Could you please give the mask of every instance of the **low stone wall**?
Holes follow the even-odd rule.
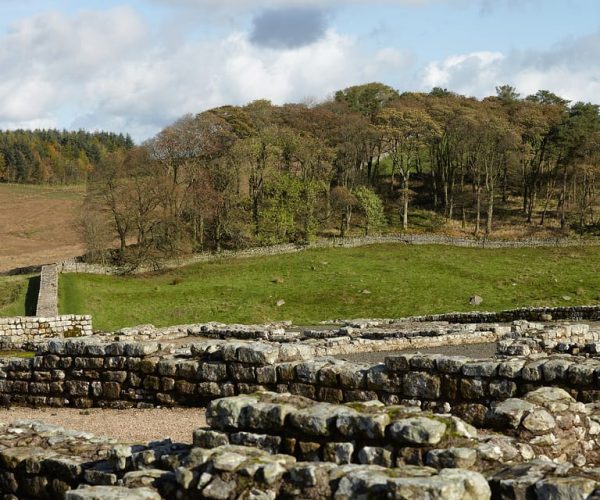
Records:
[[[412,465],[402,465],[393,469],[375,465],[341,465],[319,462],[301,462],[289,455],[271,453],[255,448],[231,445],[225,445],[210,449],[172,443],[168,440],[144,444],[117,443],[113,440],[33,421],[21,421],[10,425],[0,425],[0,492],[7,498],[91,500],[120,498],[154,500],[179,498],[238,499],[291,499],[296,498],[349,500],[357,498],[425,498],[451,500],[487,500],[491,498],[525,498],[535,500],[554,498],[596,498],[600,492],[600,474],[597,468],[576,467],[541,459],[516,464],[510,462],[484,474],[474,471],[443,466],[439,469]],[[498,449],[492,443],[488,453],[498,456]]]
[[[54,317],[58,316],[58,269],[56,265],[48,265],[42,267],[40,278],[40,286],[38,294],[36,313],[36,317]]]
[[[317,403],[311,400],[286,394],[264,392],[215,400],[208,405],[206,417],[210,427],[194,431],[194,443],[200,447],[210,448],[227,444],[254,446],[272,453],[286,453],[302,460],[333,462],[339,464],[357,463],[390,467],[408,465],[427,465],[435,468],[460,467],[481,472],[492,470],[507,462],[516,463],[542,457],[577,463],[581,465],[598,463],[600,438],[600,412],[595,404],[578,403],[562,389],[543,387],[526,395],[523,399],[509,399],[490,409],[490,423],[503,435],[476,429],[456,416],[426,412],[415,406],[386,406],[376,401],[346,404]]]
[[[195,406],[216,398],[265,390],[290,393],[332,403],[379,400],[387,404],[396,404],[403,401],[419,401],[423,407],[434,408],[447,403],[473,421],[482,421],[491,403],[519,396],[545,385],[563,387],[580,402],[600,401],[600,359],[541,355],[500,360],[475,361],[464,357],[435,355],[399,355],[386,358],[385,364],[365,365],[327,358],[302,360],[312,354],[301,344],[281,344],[208,341],[192,346],[191,356],[179,356],[161,352],[159,344],[118,342],[106,344],[81,340],[50,341],[33,359],[12,359],[0,365],[0,396],[5,404],[17,404],[84,407],[101,406],[116,407],[166,405]]]
[[[369,245],[397,243],[415,245],[435,245],[454,246],[474,248],[523,248],[591,246],[600,245],[600,241],[592,240],[561,238],[543,239],[504,240],[460,238],[441,235],[415,234],[402,235],[377,236],[354,238],[339,238],[323,239],[316,242],[304,245],[298,244],[285,244],[263,247],[259,247],[236,251],[225,251],[218,253],[203,253],[184,258],[167,260],[151,266],[143,266],[133,270],[122,267],[85,263],[82,258],[74,258],[65,260],[58,263],[60,272],[116,275],[128,272],[139,273],[181,267],[197,263],[217,260],[225,258],[243,258],[293,253],[310,249],[340,247],[351,248]]]
[[[447,500],[485,500],[490,498],[491,492],[487,481],[480,473],[448,467],[439,471],[428,467],[402,467],[392,470],[377,466],[338,466],[331,464],[300,462],[290,455],[273,455],[257,449],[239,446],[225,446],[214,449],[205,449],[176,444],[166,441],[133,446],[79,432],[75,432],[37,422],[22,421],[0,429],[0,491],[8,498],[91,500],[120,498],[154,500],[162,498],[252,499],[293,498],[350,500],[356,498],[386,497],[391,498],[443,498]]]
[[[0,347],[10,349],[19,347],[23,344],[29,342],[36,342],[51,338],[76,337],[92,335],[92,317],[87,315],[64,315],[52,317],[20,317],[0,318]]]
[[[387,322],[391,323],[400,321],[417,322],[446,322],[459,324],[462,323],[506,323],[520,320],[531,321],[547,321],[570,320],[574,321],[583,320],[600,321],[600,306],[572,306],[570,307],[541,307],[521,308],[496,312],[477,312],[479,311],[445,313],[433,315],[419,316],[415,316],[398,319],[382,319],[378,322]],[[358,320],[349,320],[350,323]]]

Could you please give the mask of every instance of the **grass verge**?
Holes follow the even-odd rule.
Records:
[[[107,330],[143,323],[152,323],[158,326],[211,321],[255,323],[288,319],[306,325],[337,318],[376,317],[391,317],[478,309],[469,305],[468,298],[476,293],[484,298],[480,310],[497,310],[526,306],[600,304],[600,250],[596,248],[475,249],[440,246],[411,246],[390,244],[348,249],[316,249],[294,254],[248,259],[231,259],[195,265],[161,274],[126,277],[72,274],[62,275],[60,282],[60,308],[62,313],[93,314],[95,327]],[[281,299],[285,305],[276,306]]]
[[[18,276],[4,276],[0,277],[0,317],[26,316],[35,314],[35,309],[37,301],[37,293],[39,289],[39,277],[35,276],[20,275]]]

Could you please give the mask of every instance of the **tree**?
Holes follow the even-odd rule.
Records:
[[[509,104],[519,100],[520,96],[515,87],[504,84],[506,85],[497,86],[496,89],[497,96],[500,101],[505,104]]]
[[[420,157],[421,150],[425,148],[429,141],[439,132],[437,126],[428,114],[422,110],[397,106],[384,109],[379,113],[377,120],[385,142],[385,150],[389,155],[392,161],[391,187],[393,191],[395,171],[399,173],[401,180],[403,229],[408,229],[408,210],[410,195],[410,180],[411,172],[417,168]]]
[[[376,193],[370,189],[364,186],[360,186],[353,191],[357,201],[357,205],[364,215],[365,219],[364,231],[366,237],[373,231],[378,231],[385,227],[387,223],[384,214],[384,207],[382,201]]]
[[[341,238],[345,237],[350,227],[351,220],[353,209],[357,205],[358,201],[355,195],[347,188],[342,186],[338,186],[331,191],[331,203],[333,208],[339,219],[339,230]]]

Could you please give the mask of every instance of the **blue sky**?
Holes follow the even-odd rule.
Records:
[[[140,0],[134,1],[0,0],[0,128],[48,127],[102,129],[128,132],[140,142],[181,116],[226,103],[242,104],[256,98],[268,98],[277,103],[324,99],[337,89],[371,81],[382,81],[401,90],[428,90],[435,85],[480,98],[493,93],[496,85],[512,83],[525,95],[544,87],[572,100],[600,101],[600,0],[254,0]]]

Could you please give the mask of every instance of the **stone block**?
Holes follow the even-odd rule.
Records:
[[[402,393],[409,398],[414,398],[432,400],[439,399],[441,395],[441,382],[439,376],[423,372],[407,372],[404,376],[402,387],[403,387]]]
[[[65,390],[67,395],[74,396],[87,396],[89,392],[89,387],[90,383],[86,381],[65,381]]]
[[[463,378],[460,383],[460,389],[461,395],[464,399],[472,401],[483,399],[487,396],[488,387],[488,383],[486,380],[478,378]]]

